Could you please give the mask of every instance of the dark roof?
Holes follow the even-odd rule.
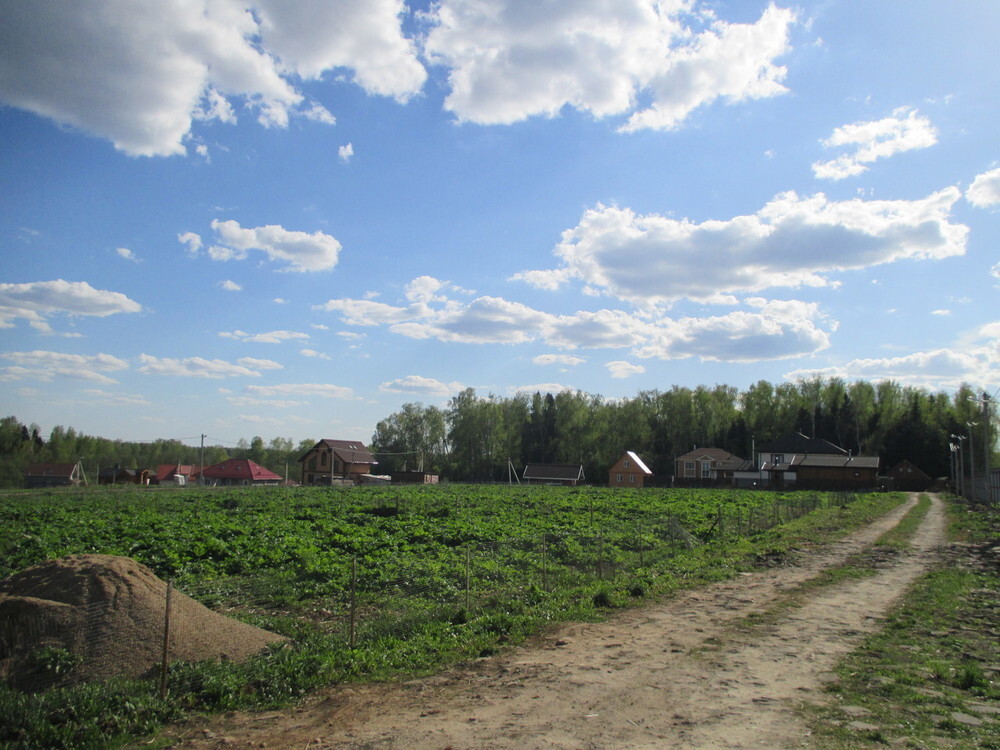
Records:
[[[192,478],[197,477],[202,467],[194,465],[170,464],[159,464],[156,470],[155,476],[158,481],[170,479],[175,475],[180,475]]]
[[[680,456],[675,460],[704,460],[706,459],[718,462],[728,461],[737,457],[723,449],[711,447],[696,448]]]
[[[726,471],[752,471],[754,468],[754,464],[752,460],[739,458],[739,457],[734,456],[731,458],[720,462],[718,468],[719,470]]]
[[[766,462],[762,465],[765,471],[788,471],[799,467],[850,468],[860,468],[877,469],[879,465],[879,457],[826,455],[796,455],[789,457],[787,461],[778,463]]]
[[[904,476],[913,477],[930,480],[932,478],[910,461],[907,459],[903,459],[894,466],[888,471],[888,475],[899,478]]]
[[[848,455],[848,451],[824,439],[808,437],[800,432],[788,434],[770,442],[759,445],[756,450],[760,453],[787,454],[807,454]]]
[[[584,479],[584,474],[582,465],[552,464],[527,464],[523,472],[522,478],[529,479],[574,480],[580,480]]]
[[[324,439],[318,442],[304,455],[298,459],[300,462],[305,460],[306,456],[323,446],[327,447],[346,463],[361,464],[370,464],[374,465],[378,463],[368,448],[360,441]]]
[[[204,477],[212,479],[247,479],[259,481],[282,480],[281,476],[248,459],[229,459],[218,464],[205,468],[203,472]]]
[[[29,465],[25,473],[26,476],[52,476],[69,477],[73,476],[78,464],[76,463],[39,463]]]

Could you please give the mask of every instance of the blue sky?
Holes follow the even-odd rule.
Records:
[[[226,445],[250,437],[370,439],[376,423],[410,400],[441,406],[466,386],[482,395],[568,388],[618,399],[648,389],[823,377],[887,379],[951,393],[962,381],[995,392],[1000,354],[1000,69],[994,56],[1000,5],[979,0],[773,3],[628,0],[527,1],[275,0],[0,0],[0,411],[49,430],[56,424],[111,438],[145,440],[201,435]]]

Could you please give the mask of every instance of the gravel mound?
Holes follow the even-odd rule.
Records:
[[[142,677],[156,672],[162,660],[167,584],[146,567],[127,557],[88,554],[70,556],[41,563],[0,581],[0,679],[23,689],[45,689],[57,685],[117,677]],[[170,601],[169,656],[170,661],[242,660],[285,638],[219,614],[174,589]]]

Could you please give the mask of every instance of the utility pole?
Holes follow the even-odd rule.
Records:
[[[200,437],[201,441],[200,450],[200,455],[199,462],[200,460],[199,475],[199,484],[204,484],[203,478],[204,464],[204,441],[206,437],[206,434],[201,434]]]
[[[974,437],[973,436],[974,432],[973,428],[978,425],[978,422],[967,422],[968,429],[968,437],[970,441],[970,471],[971,497],[974,501],[976,498],[975,461]]]
[[[957,493],[961,496],[965,496],[964,461],[963,442],[966,436],[961,436],[953,434],[951,436],[954,440],[958,441],[957,446],[957,456],[958,462],[957,466],[958,476],[958,480],[956,484]]]

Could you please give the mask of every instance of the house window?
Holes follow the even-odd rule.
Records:
[[[630,482],[635,484],[636,478],[635,474],[630,474]]]
[[[685,461],[684,466],[684,475],[691,477],[695,476],[695,461]]]
[[[320,454],[320,464],[323,468],[327,465],[327,461],[328,455],[325,451]]]
[[[626,468],[628,468],[630,464],[628,459],[626,459],[625,461],[624,459],[623,466]]]
[[[711,478],[711,461],[701,461],[701,478]]]
[[[784,463],[784,454],[771,454],[771,462],[776,464],[779,463]]]
[[[617,483],[622,483],[623,479],[623,475],[621,474],[617,474]]]

